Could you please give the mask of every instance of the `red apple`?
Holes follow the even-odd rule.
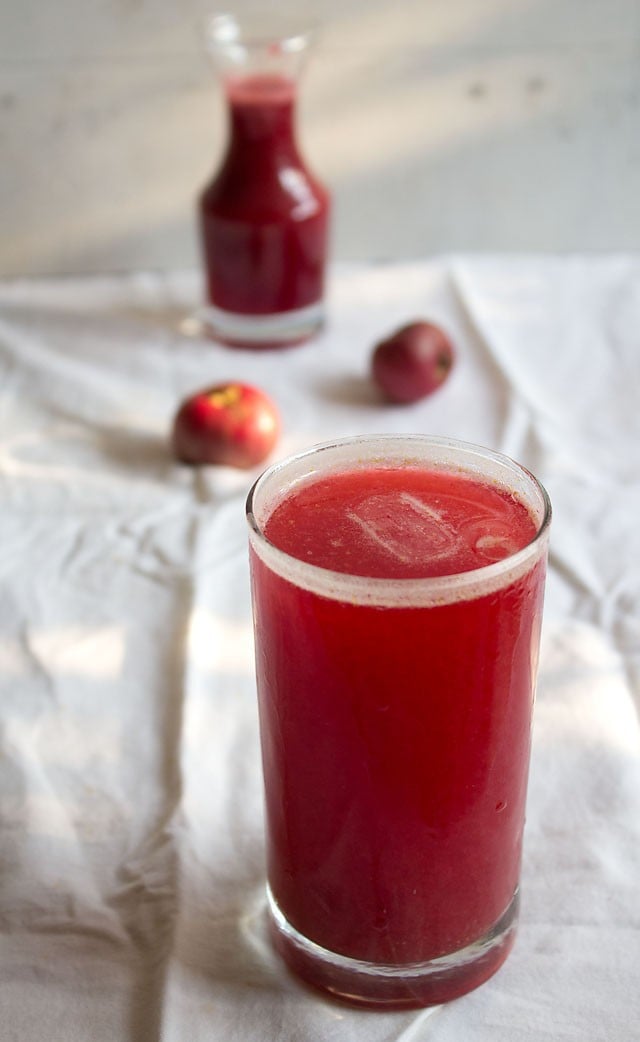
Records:
[[[454,364],[455,356],[453,346],[447,334],[437,326],[427,321],[416,321],[403,327],[375,346],[371,360],[373,378],[388,399],[396,403],[411,403],[429,395],[442,385]]]
[[[177,459],[188,464],[219,464],[242,468],[250,468],[262,462],[272,450],[279,436],[280,426],[278,411],[266,394],[257,388],[240,382],[229,382],[215,385],[195,393],[183,401],[174,419],[172,438],[173,451]]]

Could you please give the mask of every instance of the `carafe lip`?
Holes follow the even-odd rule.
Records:
[[[250,49],[264,49],[284,55],[296,54],[306,50],[319,28],[319,24],[312,19],[303,19],[293,12],[281,12],[270,14],[257,10],[253,11],[249,10],[240,14],[229,12],[213,12],[205,19],[205,40],[208,52],[212,54],[225,53],[230,49],[240,47]]]
[[[271,15],[264,12],[249,12],[240,14],[228,13],[212,13],[205,20],[203,33],[205,51],[224,80],[261,76],[276,77],[294,83],[298,80],[309,54],[312,43],[317,35],[318,23],[302,19],[298,14],[282,12]]]

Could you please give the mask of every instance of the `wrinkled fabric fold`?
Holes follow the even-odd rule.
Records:
[[[640,418],[639,408],[640,260],[633,256],[455,256],[395,265],[337,265],[330,274],[328,327],[314,342],[285,352],[235,351],[184,333],[198,300],[199,279],[191,272],[0,282],[0,1003],[3,1038],[168,1042],[232,1039],[506,1042],[561,1038],[567,1042],[628,1042],[640,1017],[637,979],[640,943]],[[181,467],[170,456],[169,433],[174,411],[185,394],[228,378],[257,384],[278,403],[283,428],[278,457],[338,435],[413,431],[458,437],[507,452],[534,471],[550,491],[554,514],[525,841],[521,925],[515,950],[499,974],[482,988],[447,1007],[414,1013],[369,1013],[333,1003],[294,982],[272,953],[265,929],[262,801],[244,500],[257,471]],[[369,378],[373,343],[413,318],[428,318],[446,328],[456,345],[456,366],[441,391],[410,407],[385,405]]]

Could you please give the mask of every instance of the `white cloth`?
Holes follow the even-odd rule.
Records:
[[[327,329],[316,341],[284,352],[243,352],[182,335],[179,322],[198,300],[198,279],[190,273],[0,283],[0,812],[0,1037],[4,1040],[67,1042],[230,1042],[234,1040],[433,1042],[631,1042],[640,1019],[640,257],[453,257],[396,266],[339,266],[332,271]],[[435,1011],[392,1013],[355,1011],[311,993],[287,975],[265,941],[262,905],[263,827],[243,498],[256,472],[178,466],[168,452],[168,434],[176,405],[186,393],[227,378],[255,382],[276,400],[284,421],[277,457],[335,435],[362,432],[420,431],[450,435],[500,448],[532,468],[549,488],[555,511],[539,683],[524,862],[521,926],[515,950],[500,973],[476,992]],[[410,407],[382,405],[367,374],[373,342],[414,317],[428,317],[448,329],[457,347],[457,364],[446,386],[430,398]]]

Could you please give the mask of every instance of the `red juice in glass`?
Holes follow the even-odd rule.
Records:
[[[547,496],[531,474],[499,454],[443,439],[395,436],[344,440],[273,467],[256,484],[249,500],[257,675],[266,802],[268,891],[273,940],[290,966],[311,983],[358,1003],[395,1007],[440,1003],[466,992],[490,976],[506,958],[515,935],[534,685],[541,617],[549,510]]]

